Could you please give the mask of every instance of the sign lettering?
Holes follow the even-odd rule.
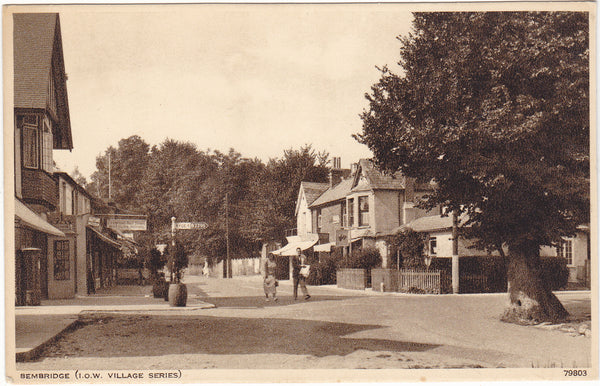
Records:
[[[181,230],[202,230],[208,228],[208,224],[204,222],[180,222],[176,223],[176,229]]]
[[[147,231],[147,219],[117,218],[107,219],[107,227],[112,228],[118,230],[122,232],[141,231]]]

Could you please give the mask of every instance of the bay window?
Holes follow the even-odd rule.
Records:
[[[358,198],[358,202],[359,216],[358,218],[359,222],[359,226],[364,226],[369,225],[369,197],[367,196],[361,196]]]

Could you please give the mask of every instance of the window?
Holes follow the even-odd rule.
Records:
[[[342,201],[340,207],[340,216],[341,222],[340,226],[342,227],[347,226],[348,223],[347,222],[348,217],[347,216],[347,206],[345,201]]]
[[[40,155],[38,129],[38,119],[37,115],[19,115],[17,118],[17,126],[22,130],[22,152],[23,166],[27,168],[39,168],[39,157]]]
[[[347,209],[348,217],[348,226],[352,227],[353,225],[354,227],[354,199],[352,198],[348,200],[348,205]]]
[[[70,272],[69,249],[69,240],[55,240],[54,243],[54,280],[70,280]]]
[[[321,232],[322,224],[322,218],[321,209],[318,209],[316,213],[317,217],[317,233],[319,233]]]
[[[53,140],[50,121],[45,117],[43,122],[42,143],[42,169],[50,173],[54,173],[53,156]]]
[[[359,212],[359,226],[364,226],[369,225],[369,197],[367,196],[362,196],[358,198]]]
[[[63,214],[68,214],[67,211],[67,193],[66,184],[63,180],[61,183],[60,202],[60,209]]]
[[[435,237],[430,237],[429,242],[429,254],[432,255],[436,255],[437,253],[437,238]]]
[[[569,265],[573,265],[572,241],[573,240],[564,240],[561,244],[557,249],[557,256],[560,257],[564,258],[567,260],[566,264]]]

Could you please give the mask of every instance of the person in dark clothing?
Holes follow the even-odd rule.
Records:
[[[301,248],[296,248],[296,255],[292,257],[292,266],[293,288],[293,292],[294,300],[297,300],[298,292],[298,287],[299,285],[306,301],[311,297],[308,293],[306,285],[306,276],[301,274],[301,269],[306,266],[307,259],[305,255],[302,254]]]

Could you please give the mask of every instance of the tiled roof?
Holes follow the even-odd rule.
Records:
[[[64,67],[59,17],[57,13],[21,13],[13,15],[14,96],[14,108],[28,108],[48,110],[48,103],[50,99],[48,94],[54,50],[56,50],[57,67],[54,72],[59,71],[60,77],[55,83],[57,95],[58,120],[53,128],[53,133],[56,128],[54,149],[73,149],[66,83],[66,75],[64,75]]]
[[[436,215],[432,216],[421,217],[414,220],[397,229],[400,230],[400,228],[409,228],[416,232],[429,232],[439,230],[443,230],[452,228],[452,222],[453,220],[452,215],[444,216]],[[459,221],[459,225],[465,223],[468,218],[466,214],[461,214]]]
[[[14,99],[15,107],[46,109],[48,88],[55,34],[58,14],[52,13],[24,13],[22,14],[14,14]]]
[[[342,180],[339,184],[327,190],[312,203],[308,207],[314,207],[322,205],[339,200],[343,199],[350,192],[353,180],[352,177],[348,179]]]
[[[323,183],[307,182],[303,181],[301,184],[301,189],[303,189],[307,201],[307,205],[311,205],[319,196],[329,188],[329,183]]]
[[[362,174],[368,181],[371,189],[379,189],[400,190],[405,189],[405,177],[399,172],[397,172],[392,175],[387,175],[376,169],[372,161],[365,159],[361,159],[359,162],[359,167]]]

